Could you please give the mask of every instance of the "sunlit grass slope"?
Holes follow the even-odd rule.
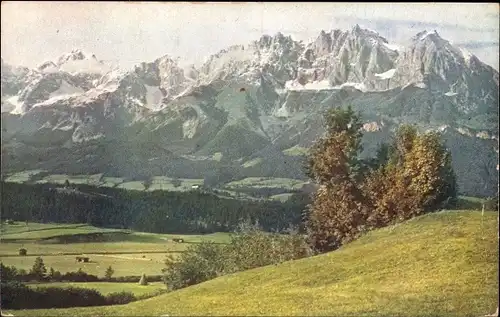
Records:
[[[10,311],[15,315],[30,316],[113,316],[208,315],[227,316],[231,315],[362,316],[479,316],[496,311],[498,295],[498,264],[497,213],[474,211],[448,211],[419,217],[402,224],[372,232],[336,251],[314,257],[256,269],[223,277],[167,294],[121,306],[43,310]]]

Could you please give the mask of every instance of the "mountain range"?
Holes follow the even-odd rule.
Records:
[[[388,141],[397,126],[404,123],[416,124],[421,131],[439,130],[451,152],[461,194],[471,195],[496,195],[498,180],[498,103],[499,73],[472,54],[451,44],[435,31],[417,33],[406,47],[391,44],[377,32],[356,26],[349,30],[321,31],[315,40],[305,43],[279,33],[273,36],[265,35],[250,43],[231,46],[211,56],[199,67],[183,64],[181,60],[167,56],[138,64],[132,69],[118,69],[79,49],[64,54],[55,61],[48,61],[33,69],[1,63],[2,175],[24,170],[40,169],[55,174],[99,174],[136,180],[159,176],[212,179],[214,185],[246,177],[274,177],[304,179],[303,156],[309,146],[324,132],[323,113],[330,108],[350,105],[361,113],[364,123],[363,156],[372,156],[379,143]]]

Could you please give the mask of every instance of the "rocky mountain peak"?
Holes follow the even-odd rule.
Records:
[[[261,36],[259,40],[256,42],[259,49],[275,49],[281,46],[282,47],[289,46],[287,47],[294,46],[296,43],[292,40],[291,36],[286,36],[281,33],[282,32],[277,32],[274,36],[266,35]]]
[[[413,42],[421,41],[425,41],[427,40],[437,43],[444,41],[444,39],[440,36],[436,30],[430,31],[425,30],[416,34],[412,39]]]
[[[64,54],[59,57],[57,61],[57,65],[60,66],[70,61],[93,60],[98,61],[95,55],[91,53],[84,52],[83,50],[79,49],[74,49],[70,52]]]
[[[53,62],[51,61],[47,61],[41,64],[37,67],[37,70],[42,71],[44,71],[50,69],[57,69],[57,65]]]

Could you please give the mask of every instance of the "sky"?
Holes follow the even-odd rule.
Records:
[[[1,55],[6,63],[34,67],[48,60],[56,61],[59,56],[74,49],[80,49],[95,54],[98,59],[116,63],[123,67],[129,67],[144,61],[148,62],[165,55],[179,57],[186,63],[200,64],[207,57],[230,45],[245,44],[258,39],[264,34],[273,35],[280,32],[295,39],[307,41],[317,37],[321,30],[350,29],[356,24],[377,31],[392,44],[405,45],[417,32],[436,30],[441,36],[456,45],[467,49],[485,62],[498,70],[499,48],[499,5],[494,3],[316,3],[312,2],[294,3],[263,3],[127,2],[19,2],[1,1]]]

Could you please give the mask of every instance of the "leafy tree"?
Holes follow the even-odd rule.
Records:
[[[45,276],[47,272],[47,270],[42,258],[39,255],[35,260],[35,261],[32,268],[30,272],[33,276],[39,280],[42,280]]]
[[[329,183],[332,179],[336,180],[337,177],[347,177],[352,178],[360,175],[362,168],[361,160],[358,159],[358,155],[362,149],[361,144],[362,133],[361,130],[362,125],[360,115],[355,113],[349,105],[346,110],[342,109],[333,109],[326,113],[326,135],[318,140],[312,147],[309,152],[308,159],[308,166],[306,172],[308,176],[320,184]]]
[[[359,114],[355,114],[351,107],[345,109],[334,109],[326,115],[326,135],[315,143],[310,152],[308,160],[309,162],[308,175],[320,185],[319,190],[313,195],[313,201],[309,206],[309,212],[306,219],[306,225],[308,236],[313,247],[319,251],[326,251],[338,248],[341,244],[354,239],[365,230],[364,221],[367,210],[365,204],[365,199],[359,183],[362,179],[363,173],[362,163],[358,156],[361,149],[362,126]]]
[[[457,190],[456,177],[452,168],[451,155],[442,142],[439,134],[432,132],[420,134],[413,125],[401,125],[395,134],[391,144],[381,144],[374,158],[363,162],[359,159],[361,136],[362,138],[360,116],[355,114],[349,106],[346,110],[334,109],[326,117],[327,133],[311,148],[307,173],[320,187],[314,194],[305,219],[306,228],[310,242],[315,249],[321,252],[332,250],[349,241],[355,239],[368,230],[411,218],[423,213],[452,205],[457,200]]]
[[[106,269],[105,273],[105,277],[107,280],[111,280],[112,276],[113,276],[114,272],[113,268],[110,266]]]
[[[385,165],[381,165],[378,169],[372,172],[365,183],[365,191],[370,198],[373,208],[367,220],[371,227],[380,227],[398,221],[409,219],[424,212],[428,212],[455,204],[457,199],[457,190],[456,177],[452,168],[451,154],[444,146],[438,134],[433,132],[424,133],[419,135],[414,127],[402,126],[398,130],[392,143],[389,147],[392,151],[389,159]]]
[[[18,273],[17,269],[13,266],[9,267],[0,262],[0,280],[3,282],[15,280],[15,278],[18,274]]]

